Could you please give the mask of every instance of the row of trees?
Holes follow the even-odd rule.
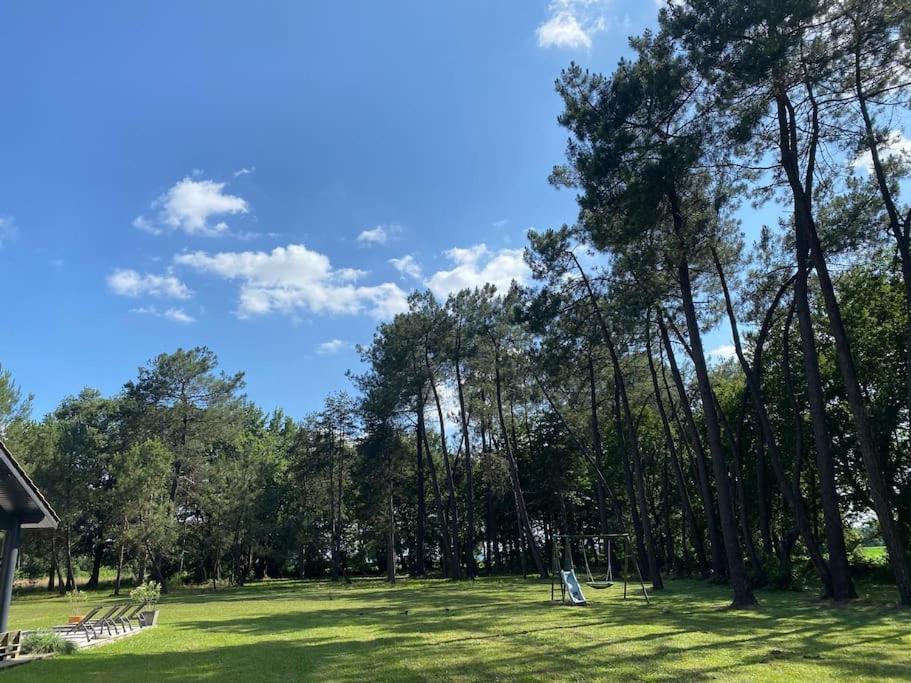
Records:
[[[361,349],[364,370],[351,376],[359,396],[332,395],[321,412],[296,422],[280,413],[265,415],[242,396],[243,376],[220,374],[211,351],[195,349],[157,357],[113,398],[86,389],[36,424],[10,399],[6,435],[61,514],[61,527],[52,537],[30,540],[29,560],[57,586],[73,585],[77,558],[90,558],[92,583],[104,564],[141,578],[208,580],[363,572],[437,572],[456,579],[496,570],[547,573],[554,532],[631,532],[639,564],[658,590],[666,573],[694,574],[731,584],[735,606],[752,605],[756,585],[811,582],[836,601],[856,596],[851,556],[857,525],[871,526],[883,541],[901,603],[911,605],[911,461],[911,210],[899,200],[909,161],[892,152],[896,123],[908,114],[911,10],[898,0],[687,0],[662,9],[659,29],[631,40],[632,55],[608,77],[570,66],[556,84],[565,106],[559,122],[570,131],[566,163],[553,171],[552,183],[577,190],[580,212],[575,224],[530,235],[526,256],[537,283],[528,288],[462,290],[441,303],[428,292],[411,295],[408,311],[379,326],[371,343]],[[740,229],[748,205],[781,209],[777,225],[761,227],[760,238],[746,254]],[[722,325],[733,338],[734,358],[712,363],[703,348],[703,334]],[[856,158],[868,159],[870,174],[855,173]]]

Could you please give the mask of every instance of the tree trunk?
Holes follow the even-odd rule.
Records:
[[[453,578],[461,580],[461,554],[459,538],[460,530],[457,501],[452,469],[447,445],[445,429],[445,421],[439,396],[431,370],[429,358],[425,346],[425,358],[428,380],[433,396],[439,423],[441,448],[442,452],[448,497],[447,505],[450,512],[449,522],[451,526],[450,533],[450,541],[452,549],[452,563]]]
[[[55,580],[59,570],[58,556],[56,544],[56,530],[51,535],[51,558],[47,590],[51,592],[55,590]]]
[[[464,446],[466,483],[465,481],[466,501],[466,552],[467,574],[469,578],[474,578],[477,574],[477,568],[475,558],[475,517],[473,468],[468,420],[468,416],[466,411],[460,366],[461,362],[457,356],[455,360],[455,369],[458,397],[460,409],[460,421]],[[459,347],[461,344],[461,328],[459,334]]]
[[[76,585],[74,572],[72,555],[71,532],[68,522],[65,531],[65,548],[66,574],[66,590],[72,590],[76,588]]]
[[[704,578],[709,577],[709,569],[701,530],[698,525],[691,503],[678,453],[664,405],[651,350],[651,334],[646,335],[646,354],[652,380],[656,404],[661,421],[667,447],[670,455],[679,496],[683,510],[684,521],[690,528],[700,576]]]
[[[701,397],[706,428],[718,496],[718,506],[730,580],[734,592],[733,607],[748,607],[756,604],[756,600],[748,581],[744,567],[737,532],[728,468],[721,439],[721,431],[702,345],[701,335],[694,303],[689,268],[685,255],[681,253],[678,265],[678,275],[694,367]],[[673,213],[676,233],[682,239],[682,216],[673,195],[670,199]]]
[[[89,580],[86,584],[86,589],[93,589],[98,587],[99,583],[101,566],[103,557],[104,545],[105,545],[103,539],[95,543],[93,554],[93,562]]]
[[[671,373],[679,398],[679,402],[683,416],[684,430],[688,436],[693,452],[697,481],[705,515],[708,534],[713,574],[719,579],[727,576],[728,572],[724,552],[724,546],[716,516],[715,506],[706,465],[706,456],[701,437],[697,428],[683,380],[677,364],[673,348],[667,328],[659,310],[657,318],[658,325]]]
[[[427,463],[431,481],[433,494],[440,527],[442,551],[443,573],[445,577],[451,576],[453,563],[452,548],[449,532],[449,524],[446,509],[444,504],[437,474],[425,427],[423,412],[419,407],[418,422],[418,429],[424,444],[427,455]]]
[[[414,571],[416,576],[422,577],[426,575],[425,562],[426,507],[423,443],[423,436],[421,432],[422,416],[422,405],[418,406],[418,426],[416,430],[416,467],[417,509],[416,532],[416,545]],[[420,395],[418,399],[420,404]]]
[[[546,578],[548,573],[537,544],[527,511],[518,471],[518,467],[510,440],[503,410],[500,368],[500,353],[499,348],[494,340],[495,386],[498,418],[500,426],[510,479],[513,490],[518,520],[520,527],[524,533],[529,550],[536,569],[542,578]],[[524,564],[524,555],[520,550],[520,554],[523,558],[523,574],[525,573]]]
[[[764,318],[757,340],[757,345],[753,368],[744,354],[738,326],[724,272],[717,254],[713,248],[713,256],[721,284],[736,354],[745,376],[747,387],[752,400],[753,414],[757,421],[757,432],[762,435],[780,490],[791,512],[827,596],[834,596],[834,587],[830,568],[820,552],[817,538],[812,529],[796,476],[793,485],[785,471],[777,439],[771,424],[761,386],[761,354],[764,340],[771,325],[773,313],[792,279],[784,283],[777,293]],[[788,366],[787,342],[785,344],[785,380],[789,393],[793,394]],[[789,329],[792,309],[788,314],[785,330]],[[795,419],[800,420],[799,413],[795,411]],[[802,459],[798,452],[797,463]]]
[[[829,330],[835,345],[836,355],[866,472],[870,494],[887,550],[902,604],[911,606],[911,569],[899,531],[894,520],[864,399],[840,310],[817,231],[812,208],[812,186],[815,146],[819,136],[818,107],[808,84],[807,90],[813,109],[811,152],[808,156],[808,166],[805,186],[800,177],[798,153],[791,141],[796,138],[798,128],[787,93],[780,86],[776,94],[781,162],[791,189],[794,202],[795,233],[798,264],[802,262],[806,271],[807,252],[812,254],[829,323]],[[813,330],[810,323],[802,321],[804,301],[798,301],[798,318],[802,335]],[[839,582],[844,580],[836,563],[841,561],[838,556],[831,560],[833,579],[837,593]],[[804,271],[801,300],[806,298],[806,273]],[[849,593],[855,594],[851,584]],[[821,478],[822,488],[827,484]]]
[[[493,493],[490,481],[485,477],[484,485],[485,505],[485,571],[489,577],[492,573],[492,565],[497,542],[496,523],[496,518],[494,506]],[[483,411],[480,421],[480,432],[482,453],[484,458],[489,458],[489,451],[487,437],[486,420]],[[482,407],[486,405],[483,388],[480,395]]]
[[[394,504],[392,493],[388,494],[388,511],[387,534],[387,555],[386,559],[387,567],[387,582],[394,585],[396,582],[396,560],[395,537],[395,527]]]
[[[761,560],[754,541],[747,511],[746,494],[744,488],[744,478],[742,458],[742,431],[746,408],[747,397],[743,395],[736,437],[715,396],[714,398],[716,411],[724,428],[723,432],[727,433],[733,461],[735,510],[740,509],[739,520],[744,543],[753,571],[753,582],[757,585],[763,585],[766,581]]]
[[[645,541],[642,522],[642,514],[638,504],[634,481],[625,443],[625,436],[620,403],[619,388],[615,383],[614,394],[614,413],[619,451],[618,455],[622,463],[626,492],[629,503],[637,553],[637,562],[645,577],[650,577],[650,561]]]
[[[640,452],[636,427],[629,404],[625,383],[618,355],[595,293],[588,278],[574,254],[569,252],[582,279],[609,353],[614,372],[615,392],[619,397],[631,456],[635,481],[636,497],[630,501],[639,506],[643,537],[648,555],[650,577],[655,591],[664,588],[657,561],[657,553],[653,537],[645,492],[645,482],[644,469]]]
[[[115,596],[120,594],[124,554],[124,545],[121,541],[118,555],[114,591]]]
[[[603,463],[603,447],[598,412],[598,405],[596,387],[596,378],[592,354],[591,344],[587,344],[587,361],[589,377],[590,401],[590,419],[592,436],[593,454],[596,468],[600,471]],[[609,529],[608,512],[605,499],[606,488],[602,475],[593,482],[598,509],[601,534],[607,534]]]
[[[807,384],[807,395],[814,438],[826,542],[829,556],[828,563],[832,581],[832,596],[837,600],[845,600],[857,597],[850,575],[834,468],[834,459],[831,449],[831,441],[825,415],[825,403],[819,366],[817,349],[808,297],[808,281],[807,254],[805,250],[798,257],[798,274],[795,286],[796,309],[800,334],[804,368]]]

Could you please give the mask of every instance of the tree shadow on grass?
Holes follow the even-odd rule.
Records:
[[[908,631],[900,627],[907,614],[872,602],[837,608],[798,594],[761,594],[762,608],[744,613],[725,609],[727,590],[694,582],[669,582],[669,589],[656,595],[653,606],[620,599],[620,593],[604,593],[590,609],[551,607],[546,583],[500,580],[493,584],[414,581],[390,587],[376,582],[344,588],[326,583],[272,582],[215,594],[175,595],[164,604],[174,606],[174,621],[136,639],[160,651],[141,653],[127,641],[121,647],[24,667],[22,680],[73,680],[98,677],[107,680],[353,680],[367,677],[387,680],[484,679],[640,679],[751,678],[807,672],[834,678],[910,677],[911,659],[900,645]],[[207,647],[195,647],[196,638],[224,641]],[[334,601],[327,600],[327,589],[334,589]]]

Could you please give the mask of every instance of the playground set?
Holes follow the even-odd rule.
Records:
[[[551,601],[556,603],[556,589],[559,580],[560,602],[575,606],[584,606],[590,604],[583,592],[575,570],[572,547],[575,541],[583,559],[586,576],[585,586],[599,590],[609,588],[615,585],[614,563],[617,562],[616,551],[618,544],[622,549],[622,574],[620,580],[623,586],[623,600],[628,598],[628,579],[630,558],[633,563],[641,590],[647,604],[651,603],[643,579],[638,561],[632,552],[629,534],[555,534],[553,538],[553,570],[551,584]],[[607,567],[603,578],[596,578],[592,573],[585,544],[590,544],[597,557],[599,553],[598,542]],[[560,561],[561,545],[563,549],[563,562]]]

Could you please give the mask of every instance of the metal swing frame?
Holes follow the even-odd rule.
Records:
[[[553,558],[553,570],[551,580],[551,602],[556,602],[556,583],[560,585],[560,603],[566,602],[566,586],[560,578],[560,572],[563,568],[560,559],[560,546],[564,546],[564,557],[568,566],[567,569],[574,570],[575,566],[572,557],[571,541],[576,540],[584,542],[591,539],[600,539],[610,544],[616,541],[623,542],[624,552],[622,580],[623,588],[623,600],[627,599],[629,594],[628,585],[629,565],[631,557],[646,604],[650,604],[650,598],[636,557],[631,552],[631,539],[628,533],[616,534],[554,534],[552,538]],[[587,567],[587,559],[583,545],[582,551]],[[609,572],[612,577],[612,569],[609,564]],[[590,571],[586,573],[591,576]]]

